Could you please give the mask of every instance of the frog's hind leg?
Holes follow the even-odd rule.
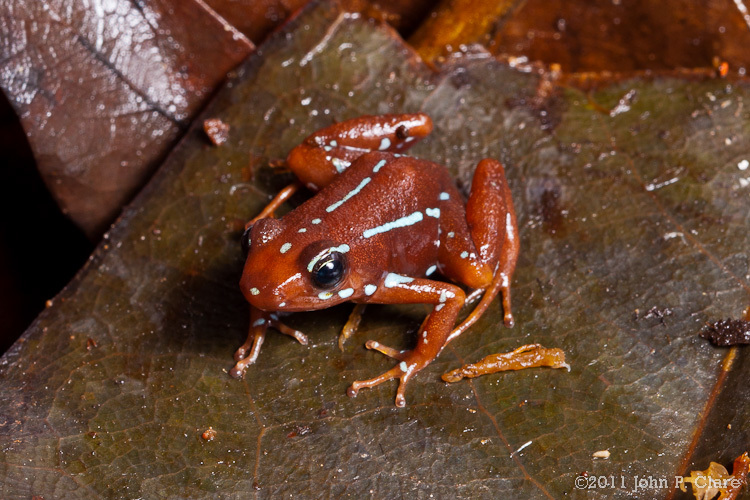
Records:
[[[484,289],[484,295],[467,319],[451,332],[448,341],[453,340],[477,321],[498,294],[502,295],[505,325],[511,327],[514,323],[511,307],[510,281],[514,271],[519,251],[519,243],[516,219],[510,191],[501,163],[493,159],[484,159],[478,165],[473,179],[471,193],[466,206],[466,219],[476,254],[470,253],[469,258],[458,260],[464,267],[453,272],[451,277],[473,288]],[[487,269],[492,271],[492,280],[487,280]],[[479,266],[483,267],[482,272],[471,272]]]
[[[474,242],[479,251],[480,260],[494,268],[494,280],[487,292],[488,297],[488,301],[492,301],[498,290],[502,295],[505,325],[511,327],[514,322],[511,310],[511,300],[510,281],[516,265],[520,247],[516,217],[512,200],[512,194],[506,179],[503,166],[499,161],[492,159],[484,159],[478,164],[472,184],[472,190],[467,205],[467,219]],[[475,310],[483,308],[482,300]]]
[[[309,136],[289,153],[286,163],[307,188],[317,191],[328,185],[337,175],[345,170],[358,158],[372,151],[383,151],[395,153],[403,152],[432,131],[432,121],[425,113],[391,114],[375,116],[364,116],[343,121],[325,128]]]

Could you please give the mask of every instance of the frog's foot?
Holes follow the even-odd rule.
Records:
[[[258,356],[260,349],[265,337],[265,332],[266,328],[271,327],[284,334],[293,337],[302,345],[308,345],[308,340],[306,335],[285,325],[279,321],[275,314],[267,318],[262,318],[254,322],[252,326],[249,334],[244,344],[238,348],[234,355],[235,362],[249,358],[248,364],[254,363]]]
[[[254,355],[248,356],[243,359],[240,359],[230,371],[229,373],[233,378],[240,379],[244,378],[244,373],[248,366],[254,363],[257,358],[257,353]],[[239,351],[243,348],[240,348],[235,354],[235,359],[237,358]],[[262,344],[262,341],[259,343]]]
[[[302,332],[293,329],[280,322],[275,314],[265,315],[256,319],[251,325],[249,334],[244,344],[238,348],[234,355],[236,363],[229,373],[234,378],[242,378],[247,367],[252,364],[257,360],[261,347],[264,341],[267,328],[270,327],[284,334],[295,338],[301,345],[308,345],[308,339]]]
[[[419,366],[419,363],[409,363],[408,359],[413,352],[412,350],[408,350],[400,351],[381,344],[375,341],[371,340],[365,344],[368,349],[376,350],[387,356],[400,361],[400,363],[390,370],[377,377],[368,380],[360,381],[355,381],[348,389],[347,394],[351,397],[355,397],[361,388],[372,388],[382,383],[395,378],[399,378],[399,384],[395,401],[396,406],[401,407],[405,406],[405,395],[406,384],[409,379],[425,365]]]
[[[505,326],[510,328],[514,326],[514,320],[511,309],[510,290],[509,285],[502,285],[501,282],[500,292],[502,296],[502,301],[504,313],[504,322]],[[472,304],[482,298],[487,293],[488,289],[477,288],[471,291],[466,297],[464,307]],[[504,274],[499,277],[504,283],[508,281]]]
[[[366,304],[356,304],[340,334],[338,340],[339,349],[343,352],[345,343],[357,330],[361,321],[364,310],[365,310]]]
[[[404,407],[406,403],[405,398],[405,393],[406,385],[411,376],[418,371],[416,364],[408,366],[406,362],[402,361],[393,368],[377,377],[368,380],[360,381],[356,381],[348,388],[347,393],[349,397],[355,397],[361,388],[372,388],[384,382],[397,378],[399,379],[399,384],[395,400],[396,407]]]

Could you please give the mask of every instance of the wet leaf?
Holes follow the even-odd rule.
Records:
[[[310,1],[308,0],[206,0],[206,2],[231,24],[256,43],[260,43],[271,31],[281,24]],[[403,33],[409,33],[415,29],[433,6],[438,0],[344,0],[345,7],[352,12],[360,12],[369,17],[387,22]]]
[[[461,46],[479,42],[485,38],[492,29],[495,23],[507,16],[512,9],[517,8],[525,2],[509,0],[442,0],[435,8],[432,15],[423,22],[410,39],[410,42],[426,61],[431,61],[448,54],[459,51]]]
[[[3,27],[0,60],[0,84],[13,105],[24,126],[44,180],[63,210],[94,240],[98,237],[147,178],[214,88],[252,49],[251,43],[195,0],[176,2],[165,0],[145,3],[120,0],[110,2],[1,0],[0,5],[0,23]]]
[[[750,57],[746,49],[750,41],[750,17],[741,8],[742,4],[729,0],[713,1],[668,0],[657,4],[647,1],[625,2],[599,1],[595,2],[531,1],[515,11],[492,36],[488,45],[493,53],[500,54],[524,55],[531,59],[560,64],[565,72],[604,71],[660,70],[676,68],[711,67],[715,57],[728,62],[732,73],[750,68]]]
[[[438,3],[438,0],[370,0],[370,4],[384,13],[386,20],[402,34],[408,34],[419,27],[432,8]]]
[[[432,17],[423,24],[411,39],[422,56],[429,60],[457,51],[461,44],[481,43],[495,54],[522,57],[551,64],[558,63],[565,72],[607,71],[619,73],[636,70],[659,70],[679,68],[713,67],[715,57],[728,62],[730,72],[744,74],[750,66],[750,57],[746,48],[750,42],[749,17],[743,3],[730,0],[710,1],[671,0],[661,2],[639,1],[589,1],[541,0],[493,2],[489,1],[443,0]]]
[[[455,60],[439,74],[433,73],[387,29],[328,8],[308,9],[253,55],[209,106],[75,280],[3,359],[0,374],[0,497],[65,497],[276,498],[310,490],[323,497],[550,498],[666,498],[675,480],[701,452],[718,462],[730,461],[747,447],[747,349],[718,349],[697,336],[706,321],[739,316],[750,301],[747,198],[749,194],[747,85],[722,81],[630,80],[587,94],[570,88],[551,88],[537,74],[517,72],[483,54]],[[465,188],[479,159],[492,156],[505,163],[518,213],[522,250],[514,282],[515,329],[504,328],[498,304],[410,383],[405,410],[394,407],[395,384],[385,384],[349,399],[344,390],[354,380],[373,376],[392,366],[389,360],[362,347],[368,338],[408,348],[426,308],[369,306],[358,331],[340,353],[336,335],[348,317],[349,307],[292,315],[287,322],[310,336],[307,348],[281,335],[271,335],[242,382],[226,375],[247,328],[247,309],[237,287],[242,264],[238,230],[289,178],[270,168],[311,131],[357,114],[428,111],[437,125],[432,136],[415,147],[414,154],[446,164]],[[504,372],[446,386],[439,374],[490,354],[537,342],[564,351],[572,371],[546,369]],[[209,117],[230,125],[228,141],[220,147],[209,146],[201,127]],[[616,488],[577,491],[576,477],[615,476]],[[663,478],[671,487],[651,486],[634,493],[635,476]],[[601,449],[610,451],[609,459],[591,458]]]
[[[274,28],[282,23],[296,11],[305,5],[310,0],[206,0],[206,3],[228,22],[255,43],[261,42]]]

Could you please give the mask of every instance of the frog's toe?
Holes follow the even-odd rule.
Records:
[[[249,365],[255,362],[255,358],[248,356],[243,359],[239,360],[235,365],[229,372],[230,376],[236,379],[243,379],[245,371]]]
[[[246,358],[248,356],[249,350],[252,344],[252,340],[249,340],[246,342],[236,350],[233,357],[235,361],[239,361]]]
[[[355,397],[361,388],[372,388],[382,383],[403,375],[402,370],[397,366],[390,370],[374,378],[367,380],[353,382],[346,392],[351,397]]]
[[[406,382],[403,376],[400,380],[395,400],[395,405],[402,408],[406,406],[405,394]]]
[[[410,351],[406,350],[397,350],[381,344],[376,341],[372,340],[368,340],[365,345],[367,349],[375,350],[387,356],[402,362]]]
[[[308,345],[308,340],[307,336],[303,333],[287,326],[276,319],[272,319],[270,322],[270,326],[271,326],[275,329],[281,333],[292,337],[296,339],[300,344],[304,345]]]

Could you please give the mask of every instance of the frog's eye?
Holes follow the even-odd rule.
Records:
[[[314,265],[312,269],[312,278],[314,282],[319,288],[326,289],[331,289],[341,282],[345,273],[345,259],[342,253],[335,251],[331,251],[319,259]]]
[[[251,234],[253,226],[252,225],[247,227],[243,233],[240,241],[243,252],[247,254],[251,245]]]

